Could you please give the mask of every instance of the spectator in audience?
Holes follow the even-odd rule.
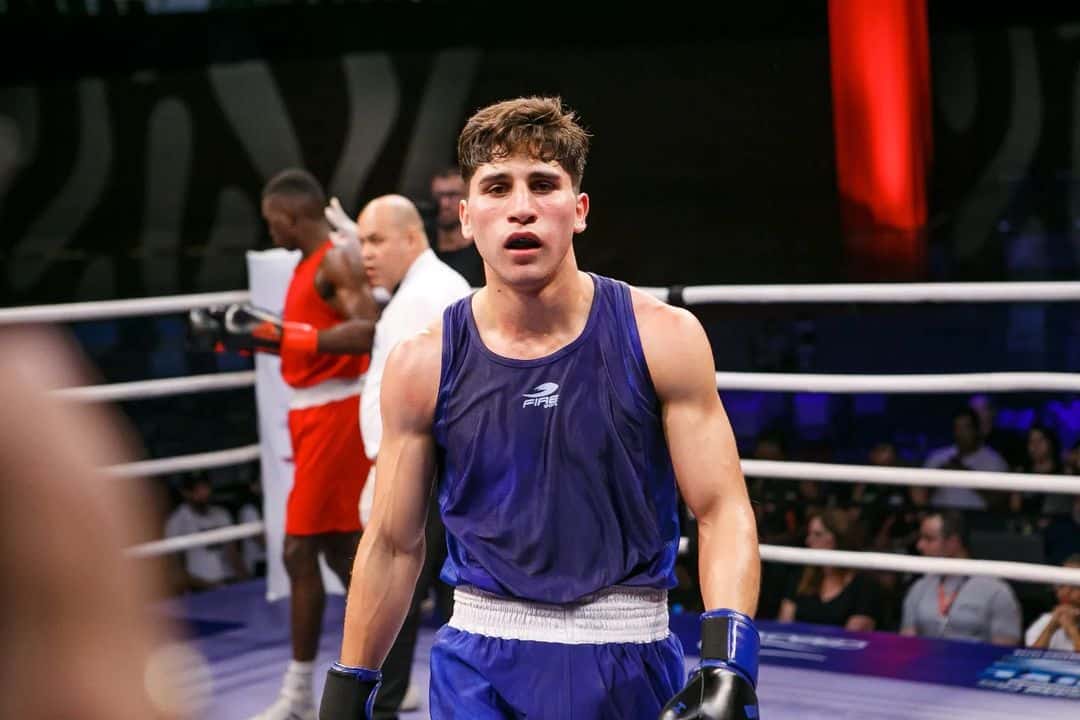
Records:
[[[782,602],[778,619],[782,622],[794,621],[839,626],[851,631],[871,631],[875,629],[879,608],[879,597],[874,581],[864,574],[850,569],[835,567],[808,566],[789,588]],[[806,542],[808,548],[835,550],[861,550],[857,528],[845,511],[831,508],[812,515],[809,521]]]
[[[756,439],[752,455],[753,459],[782,461],[787,459],[787,444],[783,436],[779,431],[772,429],[763,430]]]
[[[1059,585],[1055,588],[1058,604],[1052,611],[1045,613],[1028,628],[1025,637],[1026,645],[1031,648],[1080,652],[1080,585]],[[1066,559],[1063,566],[1071,568],[1080,568],[1080,554],[1075,554]]]
[[[776,544],[792,544],[797,537],[798,519],[783,504],[784,489],[792,485],[790,481],[775,479],[747,478],[749,491],[758,525],[759,538],[761,542]],[[757,617],[766,618],[777,618],[781,598],[789,582],[792,566],[779,563],[762,563],[760,595]],[[787,459],[786,443],[782,433],[772,428],[762,431],[755,439],[753,448],[748,454],[758,460],[782,461]]]
[[[1077,440],[1065,454],[1064,458],[1063,467],[1065,474],[1074,475],[1080,475],[1080,440]]]
[[[794,518],[787,517],[781,504],[787,488],[793,488],[793,484],[789,481],[777,479],[748,478],[748,489],[755,508],[759,526],[759,532],[763,541],[775,543],[786,542],[794,529],[792,525]],[[783,461],[787,459],[786,444],[781,433],[768,429],[760,433],[755,440],[750,456],[755,460]]]
[[[858,518],[862,525],[874,533],[870,544],[873,549],[887,551],[891,550],[902,551],[909,547],[913,550],[922,514],[921,508],[927,507],[929,494],[926,487],[885,485],[878,483],[858,483],[853,486],[850,512],[853,518]],[[895,445],[890,441],[880,441],[872,446],[867,456],[867,464],[876,467],[897,467],[901,465]]]
[[[899,505],[904,503],[902,487],[883,485],[879,483],[856,483],[853,487],[850,500],[853,504],[861,506]],[[900,465],[898,455],[894,444],[889,441],[879,441],[871,448],[867,455],[867,464],[876,467],[895,467]]]
[[[1024,441],[1022,435],[1010,430],[1005,430],[996,424],[997,409],[991,398],[984,394],[978,394],[971,397],[968,404],[977,417],[979,434],[982,438],[984,444],[995,451],[1005,459],[1008,465],[1013,466],[1021,462],[1024,456]]]
[[[173,587],[180,592],[203,590],[219,586],[232,580],[246,578],[248,574],[236,542],[218,544],[192,548],[178,555],[173,567]],[[178,537],[229,526],[234,524],[229,513],[224,507],[210,504],[212,487],[203,473],[193,473],[185,477],[182,493],[185,501],[172,513],[166,524],[165,537]]]
[[[852,500],[858,503],[848,510],[853,519],[858,518],[863,526],[873,532],[869,548],[876,551],[914,553],[921,519],[926,513],[929,493],[925,487],[860,484],[855,486]],[[875,583],[880,593],[879,613],[877,617],[879,629],[895,630],[899,621],[902,598],[901,574],[893,572],[873,572],[868,575]],[[883,467],[892,467],[900,465],[898,454],[892,442],[883,441],[876,444],[868,454],[868,465]]]
[[[1080,553],[1080,494],[1072,497],[1072,507],[1070,512],[1049,518],[1043,531],[1044,544],[1046,560],[1051,563],[1058,564],[1075,553]]]
[[[926,460],[925,467],[932,468],[1002,472],[1008,469],[1006,462],[998,453],[984,444],[979,429],[978,419],[974,411],[966,407],[956,412],[953,417],[953,428],[954,444],[934,451]],[[931,504],[940,507],[982,510],[987,509],[987,500],[978,492],[969,488],[949,487],[936,489],[931,496]]]
[[[1028,429],[1025,456],[1022,462],[1015,468],[1017,472],[1048,474],[1060,474],[1064,472],[1061,453],[1060,442],[1057,434],[1050,428],[1042,424],[1036,423]]]
[[[972,640],[1004,645],[1017,645],[1021,637],[1021,611],[1017,599],[1010,586],[1000,579],[982,576],[962,576],[929,574],[914,583],[908,591],[903,601],[901,634]],[[962,515],[954,510],[930,513],[922,522],[918,547],[920,553],[927,557],[968,558],[966,530]]]
[[[472,240],[465,238],[462,232],[459,216],[459,206],[465,194],[466,186],[458,168],[454,166],[447,166],[434,174],[431,180],[431,194],[436,215],[433,249],[437,257],[464,277],[471,287],[481,287],[485,285],[484,264]]]
[[[1057,434],[1049,427],[1036,423],[1028,429],[1025,457],[1022,462],[1013,469],[1017,472],[1045,474],[1064,474],[1060,442]],[[1072,508],[1072,496],[1059,494],[1023,493],[1010,493],[1010,510],[1015,513],[1023,510],[1033,513],[1041,512],[1045,514],[1067,514]]]

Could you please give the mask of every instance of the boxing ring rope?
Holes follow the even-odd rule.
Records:
[[[183,313],[192,309],[250,301],[250,291],[229,291],[227,292],[194,294],[137,299],[45,305],[0,309],[0,326],[19,324],[50,323],[62,323]]]
[[[88,402],[101,401],[120,401],[142,399],[227,390],[253,386],[255,382],[255,371],[238,371],[236,372],[218,373],[183,377],[59,389],[52,391],[54,395],[63,399]]]
[[[719,303],[900,303],[906,304],[936,302],[946,303],[1045,302],[1080,301],[1080,282],[1067,281],[1061,282],[919,283],[842,284],[788,285],[722,285],[679,288],[647,288],[649,292],[667,301],[681,295],[682,303],[688,305]]]
[[[815,285],[724,285],[681,288],[641,288],[664,300],[689,305],[712,303],[814,303],[1039,302],[1080,301],[1080,282],[1026,282],[1022,283],[922,283]],[[843,393],[940,393],[1080,390],[1080,375],[1030,372],[917,375],[860,375],[716,373],[718,389]],[[741,465],[746,476],[904,485],[956,486],[992,490],[1033,491],[1080,494],[1080,478],[1047,475],[744,460]],[[1080,585],[1080,569],[1011,562],[933,558],[884,553],[839,551],[760,545],[762,560],[793,564],[826,565],[872,570],[995,576],[1023,581]],[[178,313],[201,307],[247,301],[251,295],[247,291],[0,309],[0,325],[78,321]],[[120,401],[253,386],[254,372],[239,372],[55,390],[56,396],[77,401]],[[145,476],[234,465],[259,458],[257,444],[221,451],[143,461],[108,468],[109,474],[120,477]],[[133,546],[125,552],[134,558],[152,557],[263,534],[264,524],[253,522]]]
[[[144,558],[160,556],[199,547],[243,539],[263,534],[265,527],[263,522],[258,521],[246,523],[145,543],[128,548],[124,551],[129,557],[138,558]]]
[[[679,294],[686,305],[717,303],[866,303],[985,302],[1047,302],[1080,301],[1080,281],[1059,282],[923,283],[784,285],[717,285],[680,288],[646,287],[639,288],[664,300]],[[248,290],[139,299],[45,305],[0,309],[0,326],[33,323],[67,322],[180,313],[196,308],[250,301]]]
[[[116,477],[147,477],[189,471],[233,466],[260,459],[260,447],[257,443],[245,446],[225,450],[134,462],[110,467],[106,469],[107,473]]]
[[[1080,568],[1067,568],[1015,562],[924,557],[887,553],[820,550],[763,544],[759,546],[761,560],[787,564],[829,566],[888,572],[933,573],[972,576],[977,575],[1004,578],[1020,581],[1053,584],[1080,585]],[[188,535],[145,543],[127,549],[125,553],[134,558],[148,558],[179,552],[196,547],[237,540],[262,534],[264,526],[263,522],[251,522]]]
[[[879,392],[892,394],[1042,391],[1080,391],[1080,375],[1042,372],[903,375],[786,374],[778,373],[731,373],[717,372],[717,389],[798,392],[845,393]],[[254,386],[254,371],[234,372],[60,389],[53,391],[59,398],[79,401],[122,401],[226,390]]]
[[[793,392],[921,394],[945,393],[1053,391],[1080,392],[1080,374],[1040,372],[1008,372],[986,373],[879,375],[869,374],[806,374],[717,372],[718,389],[737,390],[755,390]]]
[[[761,560],[791,564],[841,567],[877,571],[969,576],[976,575],[1005,578],[1020,581],[1053,584],[1080,585],[1080,568],[1066,568],[1028,563],[931,557],[860,551],[821,550],[771,545],[760,545]]]
[[[1061,493],[1080,495],[1080,476],[919,468],[908,468],[782,461],[748,460],[740,461],[745,476],[778,479],[811,480],[851,483],[864,483],[909,486],[957,487],[1001,491]]]

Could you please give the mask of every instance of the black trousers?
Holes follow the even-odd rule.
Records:
[[[426,527],[426,557],[414,591],[408,614],[400,631],[382,667],[383,681],[376,699],[374,716],[376,720],[398,720],[397,711],[408,689],[421,618],[420,606],[434,587],[436,595],[436,610],[442,617],[443,622],[448,621],[452,610],[453,589],[438,579],[446,554],[445,530],[438,512],[437,503],[432,500]]]

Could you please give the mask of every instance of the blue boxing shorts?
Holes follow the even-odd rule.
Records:
[[[614,588],[570,605],[546,605],[502,598],[471,588],[457,588],[452,620],[438,632],[431,656],[430,714],[433,720],[635,720],[656,720],[663,706],[682,688],[686,677],[682,645],[668,629],[666,593],[655,589]]]

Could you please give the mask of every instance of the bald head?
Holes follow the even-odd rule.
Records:
[[[365,220],[365,215],[369,223],[387,229],[394,229],[404,232],[423,232],[423,224],[420,214],[413,202],[404,196],[392,194],[378,197],[369,202],[363,209],[358,222],[362,224]]]
[[[415,205],[407,198],[400,195],[384,195],[371,200],[362,210],[357,221],[358,234],[362,243],[365,268],[371,285],[392,291],[400,282],[412,264],[429,246],[421,217]]]

